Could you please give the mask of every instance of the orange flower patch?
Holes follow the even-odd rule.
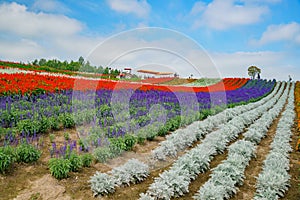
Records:
[[[297,80],[295,87],[295,106],[297,114],[297,115],[298,121],[297,119],[298,125],[297,125],[299,132],[300,130],[300,82],[298,81]],[[298,141],[299,143],[299,140]]]

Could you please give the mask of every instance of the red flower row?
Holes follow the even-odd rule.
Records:
[[[135,89],[146,90],[156,90],[171,91],[175,92],[179,91],[188,92],[210,92],[215,91],[234,90],[244,85],[248,80],[243,78],[226,78],[222,81],[213,85],[206,87],[198,87],[176,86],[170,86],[156,85],[145,83],[137,83],[122,81],[117,81],[102,79],[96,80],[80,78],[64,76],[42,75],[37,73],[31,74],[27,74],[19,73],[17,74],[0,74],[0,94],[9,93],[30,93],[35,90],[42,89],[49,92],[53,92],[56,90],[67,90],[71,89],[76,90],[90,90],[107,89],[111,90],[130,89],[137,90]]]

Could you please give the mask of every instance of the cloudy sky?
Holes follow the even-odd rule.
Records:
[[[26,62],[41,58],[54,58],[62,60],[77,60],[80,55],[93,64],[114,66],[161,69],[178,72],[183,76],[194,74],[198,76],[247,77],[247,68],[251,65],[256,65],[262,69],[261,78],[287,80],[289,73],[294,80],[300,80],[300,0],[214,0],[210,1],[178,0],[168,0],[164,1],[156,0],[88,0],[84,1],[68,0],[63,1],[53,0],[34,0],[0,1],[0,59],[5,60]]]

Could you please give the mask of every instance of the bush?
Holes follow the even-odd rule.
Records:
[[[33,135],[34,133],[38,133],[40,130],[40,125],[39,121],[36,120],[32,121],[30,119],[27,119],[19,121],[17,125],[17,129],[19,132],[20,134],[23,130],[26,134]]]
[[[109,146],[110,151],[112,155],[110,156],[114,157],[120,155],[125,149],[126,151],[126,144],[124,142],[122,137],[117,137],[119,138],[109,138],[110,145]]]
[[[93,153],[93,154],[97,161],[103,163],[104,161],[105,163],[107,159],[111,158],[111,152],[109,147],[99,147],[95,149]]]
[[[104,173],[101,173],[97,171],[95,175],[91,177],[90,181],[89,181],[91,184],[91,190],[94,192],[94,196],[107,194],[112,193],[115,191],[116,182],[114,178]]]
[[[136,142],[136,137],[134,135],[126,134],[123,139],[125,144],[125,149],[123,149],[127,151],[131,150],[132,150],[132,149]]]
[[[6,146],[4,147],[0,147],[0,173],[4,174],[5,172],[11,168],[16,159],[16,157],[14,149],[10,146]]]
[[[90,167],[93,160],[93,156],[91,154],[87,153],[85,154],[84,154],[80,156],[82,161],[83,167]]]
[[[69,159],[71,164],[71,168],[70,170],[74,172],[77,172],[83,165],[82,161],[80,156],[79,156],[74,152],[73,151],[70,155],[70,158]]]
[[[71,128],[75,127],[75,122],[71,114],[69,113],[65,113],[59,116],[60,120],[63,124],[64,127],[67,128]]]
[[[54,130],[59,130],[60,128],[60,123],[58,119],[58,118],[51,116],[53,117],[49,117],[48,119],[49,125],[50,123],[50,128]]]
[[[71,170],[71,164],[70,160],[66,159],[58,158],[51,158],[49,161],[49,167],[52,177],[53,175],[56,179],[60,179],[67,178],[68,176],[68,174]]]
[[[17,157],[17,161],[19,162],[23,162],[28,163],[36,161],[40,158],[41,154],[40,150],[37,149],[32,146],[33,145],[22,143],[24,144],[19,145],[16,149]]]

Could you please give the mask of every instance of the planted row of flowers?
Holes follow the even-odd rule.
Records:
[[[108,173],[102,173],[97,171],[94,176],[92,176],[90,180],[91,188],[94,194],[94,196],[100,196],[108,194],[114,192],[116,187],[125,186],[129,186],[130,184],[134,184],[138,183],[142,181],[148,177],[150,173],[148,165],[145,164],[136,159],[130,159],[123,165],[119,167],[117,167],[113,169]]]
[[[294,95],[291,91],[286,108],[282,115],[277,127],[275,136],[271,144],[271,150],[265,159],[262,172],[259,175],[257,179],[256,192],[254,199],[257,200],[270,199],[274,200],[283,197],[285,192],[288,190],[290,178],[291,178],[288,172],[290,167],[289,162],[289,154],[292,150],[290,143],[292,134],[291,130],[295,116],[294,107]],[[290,90],[294,92],[294,82]]]
[[[189,92],[204,92],[225,91],[234,90],[243,86],[250,79],[230,78],[226,78],[219,82],[213,85],[206,87],[196,87],[174,86],[164,86],[156,85],[145,83],[138,83],[123,81],[116,81],[104,79],[100,79],[77,77],[72,77],[67,75],[63,75],[50,73],[32,73],[13,73],[15,74],[0,73],[0,94],[15,94],[20,93],[22,94],[29,93],[29,94],[37,90],[41,90],[47,92],[54,92],[60,90],[78,90],[82,91],[93,90],[93,91],[101,89],[112,90],[125,90],[131,89],[135,90],[137,89],[145,91],[152,90],[179,92]]]
[[[260,101],[242,106],[238,106],[233,108],[229,108],[215,115],[211,116],[204,120],[195,122],[182,129],[178,129],[171,134],[167,136],[165,141],[161,142],[159,147],[158,147],[152,151],[153,158],[160,160],[165,160],[167,156],[175,157],[178,151],[180,151],[192,145],[196,140],[200,140],[202,138],[214,129],[228,122],[233,118],[243,113],[258,107],[262,105],[271,99],[278,91],[280,84],[277,84],[274,89],[272,93],[267,96]]]
[[[101,128],[101,134],[111,137],[124,135],[127,132],[133,132],[151,123],[151,117],[159,120],[161,116],[166,116],[166,121],[159,131],[163,136],[167,131],[177,129],[181,123],[184,125],[207,116],[211,111],[209,109],[219,103],[220,106],[226,106],[225,102],[217,102],[211,105],[211,94],[203,92],[196,93],[196,101],[198,101],[198,105],[188,97],[195,97],[194,93],[180,93],[166,92],[154,90],[147,91],[135,90],[120,90],[116,91],[108,90],[86,91],[78,91],[67,90],[57,93],[50,93],[33,95],[29,96],[25,95],[9,95],[0,97],[1,117],[0,122],[3,136],[8,137],[23,132],[30,135],[64,128],[71,128],[77,125],[89,124],[93,124]],[[245,89],[241,88],[233,91],[226,92],[228,102],[232,102],[227,106],[246,103],[254,99],[258,99],[267,94],[271,91],[275,83],[274,81],[262,81],[250,89]],[[160,105],[164,108],[154,112],[152,117],[149,111],[154,105]],[[182,118],[182,112],[186,113]],[[113,95],[116,100],[112,101]],[[187,108],[186,105],[192,105]],[[240,96],[238,100],[235,99]]]
[[[269,111],[265,113],[257,120],[252,124],[244,134],[244,139],[238,141],[229,146],[228,151],[228,155],[227,159],[217,166],[216,168],[212,169],[212,174],[210,179],[200,188],[198,192],[194,197],[194,199],[198,199],[205,200],[213,198],[218,199],[228,199],[232,197],[237,191],[237,187],[242,185],[244,181],[244,172],[246,168],[249,164],[251,158],[255,156],[255,152],[256,146],[266,134],[269,128],[274,120],[280,113],[283,108],[287,98],[289,90],[289,85],[276,104]],[[293,90],[290,90],[290,94],[291,94]]]
[[[207,135],[205,139],[198,145],[183,155],[172,165],[170,169],[165,171],[157,177],[151,185],[150,185],[146,194],[141,194],[141,199],[169,199],[172,197],[176,197],[181,196],[185,193],[187,193],[190,182],[196,178],[198,174],[206,171],[209,169],[209,165],[214,156],[218,154],[223,153],[228,143],[238,137],[238,136],[245,128],[256,120],[264,113],[274,106],[274,105],[280,97],[283,90],[284,85],[283,83],[280,89],[276,96],[266,103],[253,110],[244,113],[234,118],[219,129]]]
[[[188,140],[189,136],[184,136],[192,132],[190,129],[192,126],[194,129],[192,135],[196,136],[197,132],[203,134],[208,132],[212,130],[215,125],[217,117],[218,118],[221,120],[221,123],[225,123],[237,115],[263,105],[276,95],[277,99],[284,87],[283,85],[278,92],[280,85],[281,84],[277,84],[272,93],[258,102],[236,107],[237,108],[228,109],[216,115],[218,117],[213,116],[204,120],[204,121],[198,123],[196,122],[189,126],[181,130],[183,134],[178,134],[178,131],[175,131],[167,140],[171,140],[169,138],[175,138],[174,136],[172,137],[173,134],[176,135],[177,140],[174,139],[174,142],[180,143],[181,139],[177,137],[180,136],[184,137],[183,141],[181,145],[183,145],[184,141]],[[106,174],[100,173],[96,173],[91,179],[93,180],[91,184],[92,191],[94,191],[95,195],[102,195],[114,192],[114,187],[115,189],[113,178],[112,178]],[[205,145],[202,150],[205,151],[211,148]],[[144,198],[153,198],[144,194],[140,195]],[[163,192],[167,187],[162,187],[160,192]],[[197,138],[191,137],[192,138],[191,142]],[[160,145],[167,149],[168,146]],[[135,171],[140,171],[142,170],[135,169]],[[120,168],[126,168],[124,165]],[[188,129],[190,131],[184,131]],[[190,158],[194,158],[191,155]],[[174,172],[174,176],[175,174],[178,172]],[[169,188],[165,191],[170,190]],[[174,145],[172,144],[174,149]],[[196,153],[192,155],[196,155]]]

